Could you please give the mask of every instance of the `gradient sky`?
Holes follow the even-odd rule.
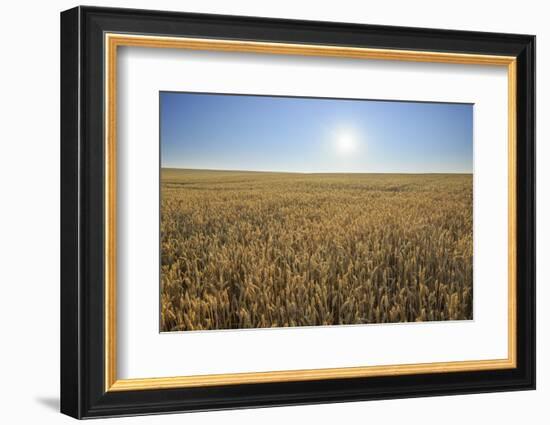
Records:
[[[449,173],[471,173],[473,165],[473,104],[457,104],[332,99],[160,92],[161,146],[161,166],[179,168],[297,172]]]

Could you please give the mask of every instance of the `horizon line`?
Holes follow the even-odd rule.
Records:
[[[371,171],[317,171],[313,172],[303,171],[284,171],[262,170],[231,169],[200,168],[178,167],[169,166],[171,167],[159,166],[161,170],[166,169],[178,170],[201,171],[228,172],[264,173],[294,174],[302,174],[306,175],[317,174],[468,174],[473,175],[473,171],[449,171],[445,172],[441,171],[414,172],[394,171],[379,171],[375,172]]]

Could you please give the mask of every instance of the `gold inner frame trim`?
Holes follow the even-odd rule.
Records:
[[[104,41],[105,51],[105,188],[105,373],[104,377],[105,391],[125,391],[279,382],[404,375],[423,373],[443,373],[465,371],[477,371],[515,368],[517,364],[516,335],[517,326],[516,315],[517,302],[516,297],[517,226],[516,195],[516,89],[517,82],[516,57],[505,56],[348,47],[334,46],[191,38],[168,37],[106,33]],[[117,357],[116,292],[116,190],[117,56],[118,46],[239,52],[384,60],[502,66],[507,67],[508,77],[508,358],[502,359],[353,367],[202,375],[168,377],[160,378],[118,379],[116,368]]]

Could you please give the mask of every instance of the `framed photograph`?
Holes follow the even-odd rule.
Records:
[[[535,36],[119,9],[79,7],[61,13],[61,258],[61,412],[79,418],[535,389]]]

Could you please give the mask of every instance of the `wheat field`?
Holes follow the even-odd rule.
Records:
[[[177,331],[426,321],[472,320],[473,286],[472,261],[473,244],[472,207],[472,174],[310,174],[166,169],[161,169],[161,331]]]

